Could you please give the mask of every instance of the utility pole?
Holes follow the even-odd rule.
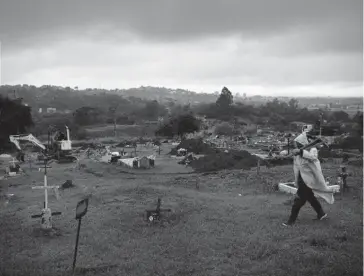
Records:
[[[322,131],[322,121],[323,113],[320,113],[320,123],[319,136],[321,139]]]
[[[118,136],[116,134],[116,116],[114,112],[114,137]]]
[[[116,130],[116,112],[119,105],[119,104],[118,102],[115,106],[110,108],[110,112],[111,111],[113,115],[114,131],[114,137],[118,136],[117,135]]]

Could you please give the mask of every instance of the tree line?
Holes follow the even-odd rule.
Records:
[[[363,114],[359,113],[353,118],[343,111],[331,112],[320,110],[311,111],[304,108],[299,108],[299,103],[297,99],[292,99],[288,102],[282,102],[276,99],[260,106],[253,106],[239,102],[234,103],[234,97],[228,88],[224,87],[215,103],[193,105],[187,104],[179,104],[172,102],[162,104],[155,100],[144,100],[132,97],[126,98],[116,95],[92,96],[92,102],[85,97],[83,106],[77,108],[68,114],[47,114],[39,113],[30,107],[23,104],[22,99],[15,100],[0,96],[0,142],[3,144],[11,134],[31,132],[36,135],[46,134],[48,125],[52,125],[62,129],[65,124],[69,126],[74,139],[81,139],[84,134],[83,128],[98,124],[142,124],[146,121],[152,121],[163,120],[155,134],[161,136],[178,136],[182,137],[187,133],[201,130],[201,123],[195,116],[202,116],[208,119],[217,119],[233,125],[239,124],[244,125],[252,124],[271,127],[276,130],[285,131],[289,129],[289,125],[295,122],[303,122],[317,125],[320,117],[324,118],[324,127],[338,127],[343,131],[361,136],[363,131],[362,126]]]

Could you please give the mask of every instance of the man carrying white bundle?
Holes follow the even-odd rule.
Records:
[[[304,149],[302,148],[310,143],[305,131],[294,140],[295,148],[292,152],[294,156],[294,164],[295,184],[297,187],[297,193],[292,207],[291,214],[287,222],[283,223],[284,226],[293,225],[297,218],[301,207],[308,201],[316,212],[318,221],[327,217],[327,214],[324,212],[320,203],[315,196],[316,195],[324,199],[327,203],[332,204],[334,203],[333,191],[328,187],[322,173],[320,162],[318,159],[318,149],[314,146]]]

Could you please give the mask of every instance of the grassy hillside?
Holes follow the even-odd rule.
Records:
[[[259,177],[255,171],[236,171],[211,174],[174,175],[152,174],[122,174],[117,167],[85,161],[83,170],[72,170],[66,165],[54,166],[49,173],[49,183],[59,185],[67,179],[72,179],[76,187],[62,192],[62,198],[58,203],[52,195],[50,205],[53,211],[62,211],[62,216],[54,218],[55,231],[49,236],[44,236],[39,230],[39,219],[31,219],[30,215],[39,213],[42,205],[43,193],[37,190],[32,191],[30,187],[42,181],[42,174],[37,171],[27,171],[27,175],[7,181],[10,192],[15,194],[7,208],[0,211],[1,232],[0,275],[70,275],[76,233],[75,206],[80,199],[91,194],[89,210],[82,223],[77,266],[78,275],[215,275],[362,275],[362,173],[359,169],[349,168],[355,175],[350,177],[349,184],[354,188],[347,194],[337,195],[335,205],[323,205],[330,217],[325,221],[313,222],[314,211],[307,205],[301,211],[297,225],[291,228],[282,228],[281,223],[289,216],[290,206],[285,204],[290,196],[276,192],[272,188],[276,182],[292,180],[292,166],[285,166],[278,169],[263,170]],[[172,212],[166,214],[161,222],[150,226],[145,220],[145,210],[155,208],[158,197],[162,197],[162,208],[171,208]],[[335,166],[324,164],[324,176],[335,176]]]

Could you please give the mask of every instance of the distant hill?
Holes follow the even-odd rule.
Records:
[[[170,102],[195,105],[194,104],[215,102],[218,96],[214,94],[203,94],[181,89],[172,89],[161,87],[143,87],[127,89],[116,89],[112,90],[100,89],[89,89],[79,90],[75,88],[46,85],[39,87],[28,85],[18,85],[12,86],[8,85],[4,85],[0,87],[0,95],[7,96],[13,99],[15,97],[23,98],[23,102],[34,108],[54,107],[58,109],[68,109],[73,110],[86,105],[102,105],[102,101],[106,98],[118,99],[114,97],[117,96],[135,102],[136,99],[147,100],[156,100],[161,103],[170,103]]]
[[[166,104],[172,103],[196,105],[202,103],[215,103],[219,95],[216,93],[212,94],[206,93],[198,93],[182,89],[173,89],[161,87],[142,86],[138,88],[124,89],[114,89],[110,90],[93,88],[83,89],[48,85],[38,87],[31,85],[4,85],[0,87],[0,95],[7,96],[11,98],[18,97],[23,98],[23,102],[26,103],[34,109],[52,107],[57,108],[57,110],[74,110],[83,106],[93,106],[108,107],[111,102],[118,101],[122,99],[130,101],[134,103],[150,100],[156,100],[161,103]],[[326,97],[308,98],[300,97],[298,98],[300,107],[309,107],[313,104],[320,105],[329,105],[336,107],[340,110],[342,106],[356,106],[360,105],[360,110],[362,110],[363,98],[338,98]],[[233,90],[234,102],[243,102],[249,105],[262,105],[276,98],[283,102],[288,102],[291,97],[263,96],[256,96],[244,97],[236,95]]]

